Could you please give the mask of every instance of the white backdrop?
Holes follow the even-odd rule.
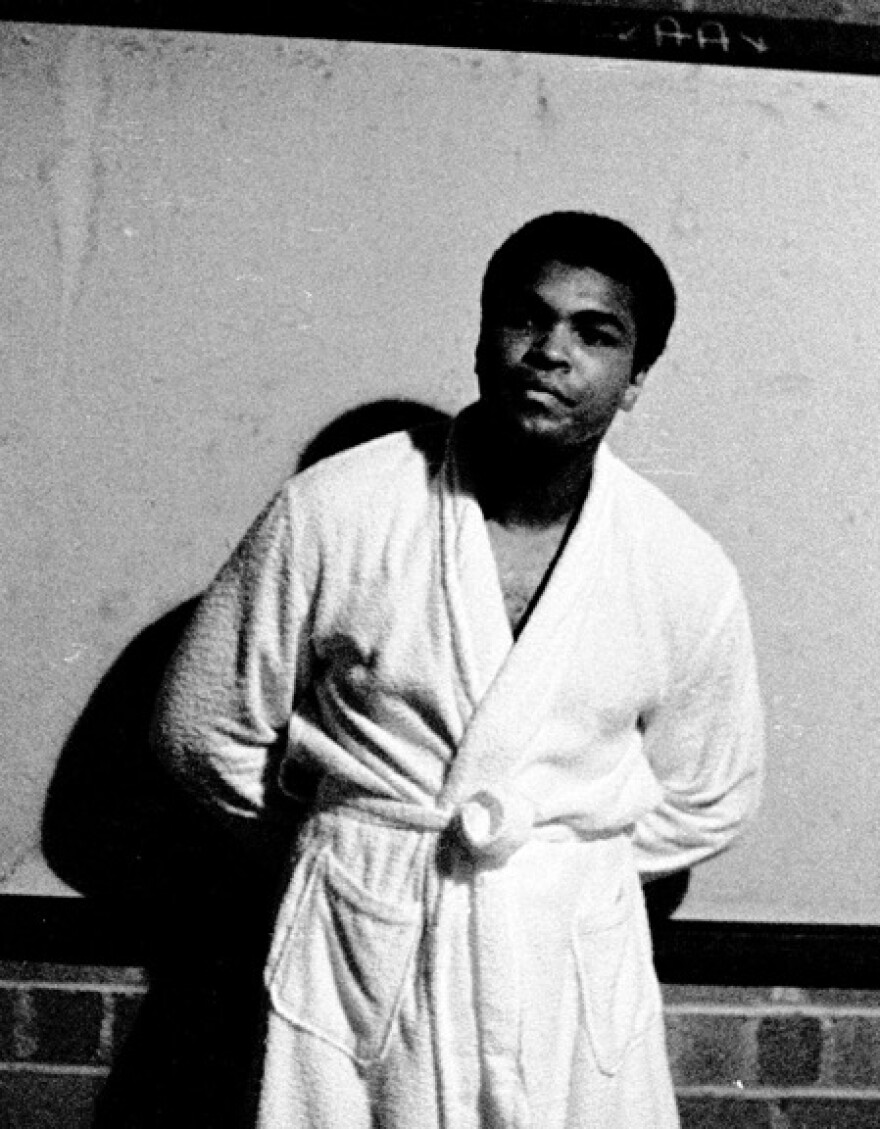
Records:
[[[3,483],[0,852],[8,890],[50,890],[36,847],[43,796],[64,739],[103,674],[134,635],[203,586],[308,440],[343,409],[387,395],[413,396],[452,411],[470,400],[479,282],[486,257],[509,231],[540,210],[575,207],[606,211],[634,224],[666,258],[680,290],[681,318],[636,413],[614,432],[614,446],[719,536],[739,565],[751,598],[768,712],[770,752],[767,804],[747,841],[696,875],[683,917],[880,922],[878,715],[880,596],[878,589],[880,274],[876,236],[880,102],[877,79],[460,50],[7,24],[0,27],[0,479]]]

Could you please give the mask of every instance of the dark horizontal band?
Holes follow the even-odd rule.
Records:
[[[655,954],[660,980],[669,984],[702,984],[864,989],[880,989],[880,926],[689,921],[672,919],[654,925]],[[240,913],[232,901],[207,908],[199,902],[160,907],[115,905],[86,898],[11,896],[0,897],[0,960],[95,965],[148,966],[157,958],[167,959],[169,946],[189,949],[191,931],[223,934],[225,946],[230,944],[230,932],[241,931],[244,945],[253,945],[246,933],[266,927],[259,914]]]
[[[222,5],[206,0],[6,0],[1,9],[5,20],[136,28],[266,35],[634,59],[871,74],[880,73],[880,27],[822,20],[775,19],[668,9],[644,9],[539,0],[461,0],[431,5],[378,5],[367,0],[329,0],[319,5],[296,5],[287,0],[260,0]]]

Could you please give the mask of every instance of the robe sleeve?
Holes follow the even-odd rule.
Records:
[[[258,518],[201,599],[165,675],[153,719],[152,736],[156,756],[199,799],[225,814],[247,818],[283,816],[284,798],[277,785],[277,776],[286,747],[286,734],[298,687],[308,675],[307,599],[294,560],[293,506],[288,491],[282,491]]]
[[[644,719],[643,748],[664,793],[660,805],[637,821],[634,841],[639,870],[646,879],[685,869],[727,848],[756,810],[763,779],[763,721],[751,631],[745,601],[737,583],[717,614],[713,628],[685,672],[662,701]]]

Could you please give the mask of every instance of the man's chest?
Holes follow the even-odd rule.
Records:
[[[539,598],[562,546],[565,535],[565,525],[558,525],[545,530],[510,530],[490,521],[487,526],[505,609],[512,629],[516,631]]]

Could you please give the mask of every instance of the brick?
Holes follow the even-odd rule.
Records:
[[[793,986],[785,985],[770,988],[770,1001],[775,1004],[794,1006],[802,1006],[810,1002],[809,995],[805,989]]]
[[[827,1065],[827,1085],[863,1088],[880,1087],[880,1013],[876,1017],[854,1016],[837,1016],[829,1022]]]
[[[14,1023],[12,1037],[15,1058],[19,1060],[32,1058],[37,1049],[37,1043],[35,1019],[35,1013],[30,995],[27,990],[22,989],[15,994],[14,1017]]]
[[[4,1129],[88,1129],[93,1124],[96,1098],[105,1081],[101,1075],[60,1075],[22,1071],[7,1073],[0,1070],[0,1126]]]
[[[775,1117],[773,1105],[765,1101],[708,1097],[679,1098],[679,1109],[682,1129],[777,1129],[778,1121]]]
[[[788,1100],[779,1103],[784,1119],[782,1123],[786,1129],[877,1129],[880,1124],[880,1100]]]
[[[32,1010],[31,1031],[35,1040],[35,1047],[29,1057],[35,1061],[54,1064],[75,1065],[98,1064],[102,1059],[101,1035],[104,1012],[104,999],[102,993],[86,991],[40,989],[27,990]]]
[[[147,984],[147,977],[143,968],[132,966],[118,966],[65,964],[31,961],[0,961],[0,981],[10,983],[33,982],[43,982],[116,986],[138,986]]]
[[[819,1079],[821,1067],[823,1034],[821,1020],[815,1017],[796,1016],[765,1018],[758,1025],[758,1073],[760,1083],[767,1086],[786,1087],[815,1085]]]
[[[674,1007],[678,1005],[690,1006],[704,1004],[721,1004],[748,1009],[756,1008],[772,1002],[773,989],[768,987],[751,987],[708,985],[664,984],[661,989],[665,1005]]]
[[[16,1057],[16,1051],[14,1034],[16,1019],[16,990],[3,987],[0,991],[0,1061],[10,1061]]]
[[[663,984],[662,989],[664,1003],[668,1006],[698,1006],[702,1004],[721,1004],[748,1009],[759,1008],[763,1005],[791,1005],[795,1007],[809,1006],[833,1009],[877,1009],[880,1013],[880,991],[868,989],[813,988],[670,984]]]
[[[875,0],[849,0],[843,13],[843,19],[854,22],[875,25],[880,24],[880,13]]]
[[[112,1002],[113,1012],[112,1043],[112,1052],[114,1056],[118,1053],[130,1035],[142,1005],[144,997],[140,994],[115,995]]]
[[[677,1085],[734,1085],[737,1081],[750,1080],[753,1073],[750,1063],[745,1061],[745,1050],[748,1045],[747,1017],[727,1014],[671,1014],[666,1019],[668,1052],[674,1080]]]
[[[880,1014],[880,991],[869,989],[808,989],[805,993],[811,1004],[826,1008],[844,1010],[850,1008],[870,1009],[877,1010]]]

